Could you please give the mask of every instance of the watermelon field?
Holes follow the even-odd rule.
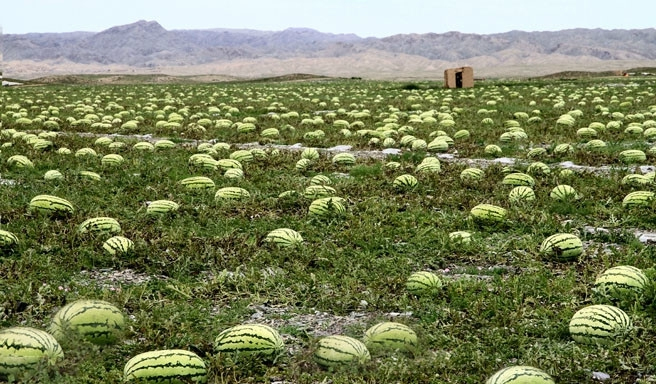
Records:
[[[656,382],[656,268],[656,199],[656,79],[603,78],[583,81],[484,81],[472,89],[448,90],[433,82],[402,83],[349,80],[191,85],[31,86],[2,89],[0,102],[0,379],[13,383],[500,383],[647,383]]]

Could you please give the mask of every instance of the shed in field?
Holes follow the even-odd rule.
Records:
[[[444,88],[470,88],[474,86],[474,80],[473,67],[467,67],[454,68],[448,69],[444,71]]]

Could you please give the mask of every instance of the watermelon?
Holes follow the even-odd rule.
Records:
[[[308,214],[315,216],[327,216],[343,214],[346,210],[346,209],[343,203],[345,199],[338,197],[327,197],[313,200],[308,209]]]
[[[215,201],[219,201],[223,199],[232,200],[236,200],[248,198],[250,197],[250,193],[246,189],[239,187],[225,187],[219,189],[215,194]]]
[[[555,200],[560,201],[572,201],[578,199],[579,197],[575,189],[569,185],[561,184],[554,187],[550,193],[550,197]]]
[[[291,247],[296,246],[302,243],[303,239],[301,235],[296,231],[288,228],[278,228],[268,233],[264,240],[265,241],[276,245],[280,247]]]
[[[471,209],[470,216],[476,221],[480,223],[486,224],[490,224],[499,223],[504,221],[507,213],[506,209],[490,204],[479,204]]]
[[[348,166],[353,165],[355,164],[356,160],[354,155],[350,153],[340,153],[335,155],[332,159],[332,163],[336,165],[344,165]]]
[[[418,183],[417,179],[413,176],[409,174],[405,174],[399,176],[394,179],[393,184],[394,187],[400,190],[409,190],[415,188],[418,184]]]
[[[211,178],[203,176],[196,176],[194,177],[189,177],[184,179],[180,181],[180,185],[184,187],[189,190],[212,190],[215,188],[215,184]]]
[[[97,217],[88,219],[79,225],[78,230],[79,233],[117,233],[121,231],[120,224],[115,219],[108,217]]]
[[[625,312],[614,306],[598,304],[585,307],[576,312],[570,321],[569,326],[569,331],[572,338],[577,342],[585,344],[611,344],[616,338],[630,329],[632,325],[631,320]]]
[[[179,204],[170,200],[162,199],[164,200],[159,200],[153,201],[149,203],[146,210],[146,214],[151,215],[162,215],[174,212],[179,209]]]
[[[550,236],[543,241],[539,249],[539,252],[554,258],[559,261],[569,261],[574,260],[580,256],[583,252],[583,245],[580,239],[575,235],[567,233],[562,233],[556,234]]]
[[[160,350],[145,352],[132,357],[124,366],[124,382],[134,381],[140,383],[163,383],[172,384],[203,383],[207,383],[207,367],[205,363],[199,356],[192,352],[184,350],[174,349],[169,350]]]
[[[283,341],[278,331],[266,325],[260,324],[242,324],[227,329],[221,332],[216,338],[214,344],[214,348],[216,352],[235,352],[241,354],[252,354],[273,355],[282,352],[284,345]]]
[[[627,208],[646,207],[650,207],[652,204],[655,196],[654,192],[648,191],[636,191],[628,194],[624,197],[622,203],[623,207]]]
[[[120,166],[125,160],[122,155],[116,154],[110,154],[103,156],[101,159],[101,164],[104,166],[112,167],[116,166]]]
[[[362,364],[370,360],[370,354],[365,344],[358,340],[351,337],[340,335],[334,335],[325,337],[319,340],[314,355],[315,361],[320,365],[326,367],[331,367],[340,365],[357,363]]]
[[[556,384],[552,377],[540,369],[529,366],[511,366],[502,369],[493,374],[486,382],[486,384]]]
[[[440,278],[434,273],[427,271],[421,271],[412,273],[406,282],[406,288],[410,294],[417,295],[417,296],[434,294],[441,288],[443,284]]]
[[[517,172],[515,173],[511,173],[505,176],[501,184],[507,185],[516,186],[524,186],[533,187],[535,184],[534,178],[527,174]]]
[[[41,330],[29,327],[11,327],[0,330],[0,377],[12,374],[19,374],[22,372],[38,368],[42,363],[53,364],[63,358],[64,354],[57,340],[50,334]]]
[[[134,245],[133,241],[129,239],[122,236],[114,236],[105,241],[103,245],[103,249],[107,252],[112,255],[129,253],[134,250]]]
[[[642,295],[646,287],[650,284],[650,280],[644,272],[636,267],[623,265],[610,268],[599,275],[595,281],[594,286],[597,291],[601,293],[617,299],[627,296],[638,296]]]
[[[71,335],[77,335],[95,344],[102,345],[114,343],[120,339],[126,328],[124,315],[118,308],[107,302],[100,300],[79,300],[68,304],[60,309],[54,316],[50,327],[50,331],[56,339],[61,340]]]
[[[531,187],[525,186],[515,186],[509,193],[508,197],[510,202],[513,203],[527,202],[534,201],[536,198],[535,193]]]
[[[37,195],[30,201],[29,206],[29,210],[47,214],[60,215],[71,214],[75,211],[72,203],[65,199],[58,197],[50,195]]]
[[[404,324],[393,322],[382,322],[371,327],[365,332],[364,343],[368,349],[372,351],[381,349],[390,350],[414,351],[417,345],[417,335],[411,328]]]

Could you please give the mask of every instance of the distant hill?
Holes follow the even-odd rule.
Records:
[[[196,30],[167,30],[155,21],[139,21],[131,24],[113,27],[97,33],[88,32],[13,34],[4,35],[4,66],[6,75],[23,78],[64,73],[164,73],[184,75],[207,73],[220,73],[231,76],[276,76],[289,73],[312,73],[329,76],[400,77],[435,77],[446,67],[456,65],[474,65],[477,73],[492,74],[500,67],[506,67],[509,73],[536,75],[565,70],[616,70],[624,67],[653,66],[656,59],[656,29],[625,30],[577,29],[549,32],[528,32],[514,31],[498,34],[482,35],[453,32],[438,34],[402,34],[381,38],[362,38],[352,34],[328,34],[305,28],[291,28],[281,31],[267,31],[220,29]]]

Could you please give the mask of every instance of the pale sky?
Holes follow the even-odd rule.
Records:
[[[154,0],[4,0],[0,4],[0,26],[5,34],[19,34],[33,32],[62,32],[81,31],[98,32],[114,26],[132,23],[141,20],[155,20],[168,30],[179,29],[236,28],[276,31],[292,27],[303,27],[331,33],[354,33],[362,37],[383,37],[401,33],[442,33],[450,31],[484,34],[504,32],[512,30],[535,31],[551,31],[574,28],[639,29],[656,27],[656,0],[617,1],[603,0],[449,0],[219,0],[188,0],[176,1]]]

